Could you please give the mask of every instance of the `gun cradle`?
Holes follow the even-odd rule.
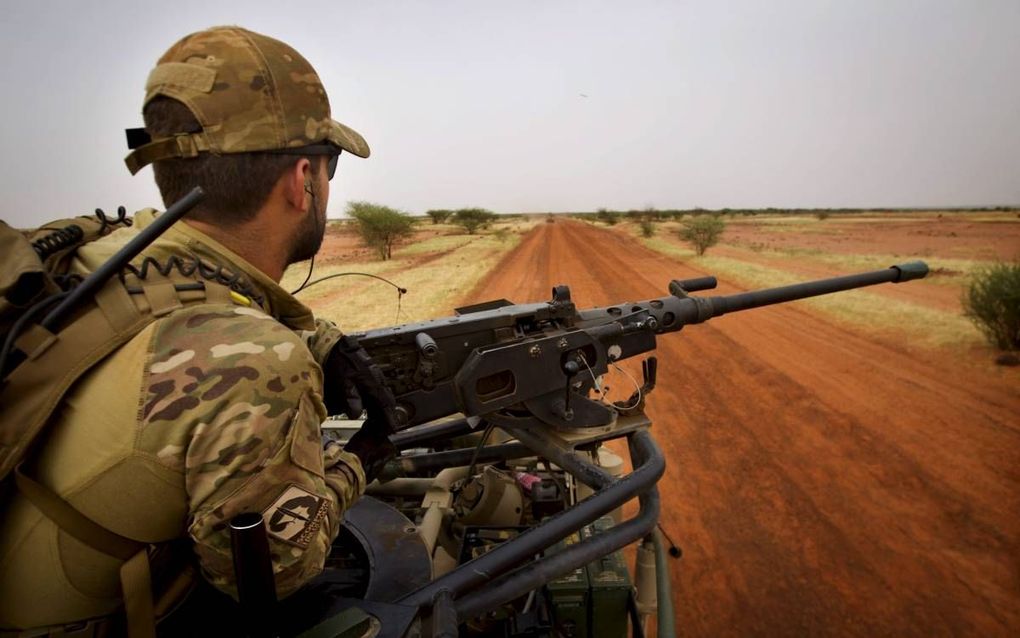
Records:
[[[595,378],[605,373],[610,362],[655,349],[654,323],[645,308],[621,318],[609,316],[580,328],[573,324],[579,316],[571,302],[555,301],[543,304],[490,306],[455,317],[365,333],[356,337],[380,367],[396,397],[407,426],[423,423],[456,413],[472,416],[502,415],[507,420],[524,414],[556,428],[579,428],[609,425],[615,417],[613,408],[586,398]]]

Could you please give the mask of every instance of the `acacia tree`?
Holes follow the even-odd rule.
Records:
[[[413,234],[413,221],[410,217],[398,210],[385,206],[363,201],[353,201],[348,203],[346,212],[356,223],[356,227],[365,245],[376,250],[383,261],[391,258],[393,245],[400,239]]]
[[[725,227],[725,223],[720,217],[705,215],[699,215],[695,217],[684,221],[683,226],[678,232],[682,239],[692,244],[698,256],[703,255],[708,248],[716,244]]]
[[[453,222],[461,226],[470,234],[475,234],[478,229],[487,227],[496,217],[495,213],[486,209],[480,208],[468,208],[457,210],[453,216]]]
[[[432,220],[433,224],[437,225],[444,222],[453,215],[454,211],[443,209],[434,209],[426,212],[426,213]]]

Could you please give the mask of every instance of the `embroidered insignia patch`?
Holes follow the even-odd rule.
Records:
[[[310,544],[326,516],[325,499],[291,483],[276,500],[263,512],[268,534],[277,539],[304,549]]]

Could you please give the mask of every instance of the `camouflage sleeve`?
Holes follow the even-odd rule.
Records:
[[[303,333],[304,340],[315,361],[321,366],[332,348],[343,335],[343,332],[333,322],[316,317],[315,322],[316,330]]]
[[[147,396],[142,410],[142,436],[153,440],[141,442],[164,461],[178,465],[184,476],[189,515],[187,531],[193,541],[203,574],[212,584],[236,597],[228,521],[241,512],[260,512],[266,521],[279,596],[286,596],[321,571],[330,545],[338,533],[341,514],[364,492],[365,478],[359,459],[335,446],[323,450],[320,425],[326,414],[321,400],[322,372],[299,336],[270,317],[250,308],[206,305],[179,311],[162,320],[155,334],[146,375]]]

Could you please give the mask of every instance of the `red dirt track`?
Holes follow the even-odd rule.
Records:
[[[673,566],[674,604],[681,635],[1019,635],[1020,627],[1020,390],[1015,373],[961,364],[938,352],[918,353],[837,326],[793,303],[734,314],[658,338],[659,382],[648,403],[654,433],[669,466],[660,484],[663,526],[685,553]],[[579,308],[663,296],[669,279],[702,275],[619,234],[569,220],[536,226],[465,302],[504,297],[518,303],[547,300],[554,284],[567,283]],[[626,396],[628,381],[618,375],[610,380]],[[738,291],[721,280],[718,294]]]

